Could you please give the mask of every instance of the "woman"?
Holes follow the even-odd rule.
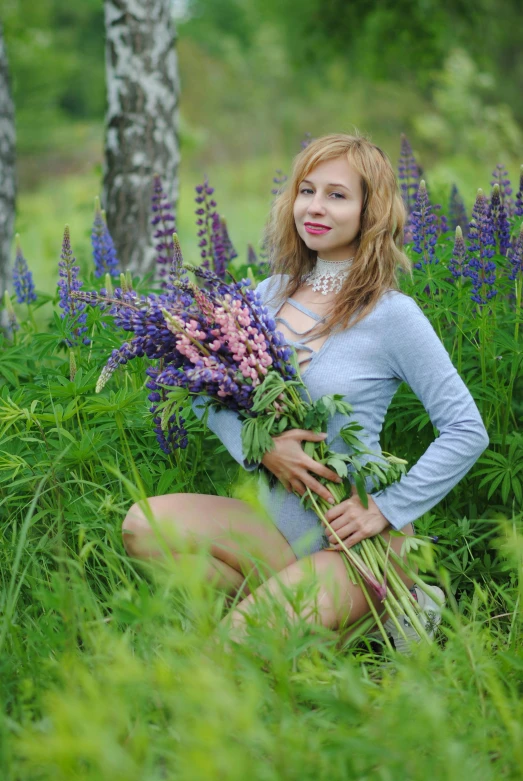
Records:
[[[330,393],[342,393],[354,408],[353,418],[362,425],[368,448],[379,453],[379,436],[387,408],[401,381],[407,382],[424,405],[440,434],[401,481],[370,497],[365,510],[356,493],[330,509],[326,517],[348,548],[365,538],[394,529],[413,534],[412,522],[442,499],[466,473],[489,443],[476,405],[431,326],[413,299],[397,291],[396,269],[409,270],[409,261],[401,251],[405,214],[391,163],[382,151],[363,137],[335,134],[316,139],[296,157],[289,184],[275,202],[268,229],[274,275],[260,283],[257,290],[289,343],[295,345],[304,381],[313,400]],[[256,595],[270,592],[292,617],[294,613],[279,584],[295,586],[312,567],[320,583],[319,613],[305,612],[303,618],[335,629],[353,623],[369,610],[364,594],[349,579],[339,546],[325,536],[320,522],[312,511],[302,509],[299,498],[308,487],[331,502],[335,501],[316,477],[338,480],[337,474],[311,460],[302,449],[303,440],[318,441],[322,435],[296,429],[274,438],[275,448],[258,464],[244,463],[240,439],[241,423],[234,413],[209,411],[208,424],[244,468],[263,471],[272,477],[262,493],[273,522],[269,526],[253,508],[240,500],[211,496],[177,494],[150,498],[152,512],[167,540],[174,533],[198,545],[208,540],[217,584],[238,590],[256,558],[260,567],[278,573],[256,589]],[[160,555],[156,536],[138,504],[132,506],[123,524],[125,547],[131,555],[146,558]],[[245,627],[244,614],[255,600],[251,593],[226,617],[239,640]],[[348,452],[338,433],[348,419],[339,413],[328,423],[328,441],[334,451]],[[402,540],[395,536],[391,545],[399,552]],[[204,409],[196,401],[194,409],[200,417]]]

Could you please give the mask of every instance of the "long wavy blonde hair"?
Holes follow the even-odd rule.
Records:
[[[288,274],[289,278],[284,288],[280,290],[281,297],[291,297],[301,285],[303,275],[312,270],[318,253],[308,248],[297,232],[293,212],[294,202],[297,196],[300,184],[319,163],[344,156],[360,176],[363,195],[359,244],[348,276],[335,300],[322,332],[353,326],[373,309],[383,292],[389,289],[398,289],[397,268],[411,273],[411,263],[402,250],[406,213],[391,162],[384,152],[361,135],[331,134],[314,140],[294,158],[292,173],[284,189],[274,201],[265,233],[265,243],[268,250],[273,273]]]

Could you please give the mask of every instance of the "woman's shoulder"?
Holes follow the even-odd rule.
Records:
[[[290,275],[284,274],[275,274],[259,282],[255,289],[260,296],[264,304],[268,306],[275,305],[282,298]]]
[[[380,297],[376,305],[371,314],[380,319],[387,319],[390,321],[395,321],[399,320],[403,322],[414,320],[425,317],[421,309],[415,300],[410,296],[396,289],[387,289]]]

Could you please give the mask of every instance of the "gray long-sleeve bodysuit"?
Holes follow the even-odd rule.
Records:
[[[405,294],[391,290],[383,294],[370,314],[348,329],[332,332],[302,370],[302,378],[313,400],[327,394],[340,393],[354,408],[351,418],[363,426],[362,436],[369,449],[381,453],[379,438],[387,409],[400,383],[404,380],[422,402],[439,434],[416,463],[400,481],[373,495],[373,499],[393,528],[399,529],[418,518],[441,500],[463,477],[488,445],[488,436],[474,400],[452,364],[449,356],[428,320],[414,300]],[[312,510],[304,510],[297,495],[287,492],[278,481],[260,480],[261,498],[278,528],[291,545],[298,559],[328,545],[321,523]],[[247,470],[257,469],[257,465],[244,462],[241,441],[241,420],[230,410],[215,411],[210,409],[207,425],[220,439],[234,458]],[[281,296],[281,287],[288,279],[280,274],[262,281],[257,288],[270,315],[275,317],[286,299]],[[337,414],[329,421],[327,442],[334,451],[346,453],[350,450],[339,435],[340,428],[350,420],[345,415]],[[196,399],[192,406],[199,418],[204,414],[201,399]],[[297,307],[318,321],[318,316],[298,303]],[[286,340],[297,348],[303,343]]]

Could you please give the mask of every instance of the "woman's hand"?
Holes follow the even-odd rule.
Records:
[[[372,537],[390,527],[389,522],[381,512],[370,495],[368,495],[368,509],[364,508],[358,495],[354,484],[352,490],[352,496],[326,512],[324,516],[347,548],[351,547],[366,538]],[[337,550],[342,550],[341,546],[331,532],[327,530],[327,536],[332,547]]]
[[[263,456],[262,464],[279,479],[288,492],[294,491],[302,497],[306,492],[306,487],[308,487],[319,496],[332,503],[335,501],[327,488],[310,474],[310,471],[333,482],[340,483],[341,479],[334,471],[316,461],[305,453],[301,445],[302,440],[321,442],[326,438],[326,434],[298,429],[291,429],[278,436],[273,438],[275,448]]]

